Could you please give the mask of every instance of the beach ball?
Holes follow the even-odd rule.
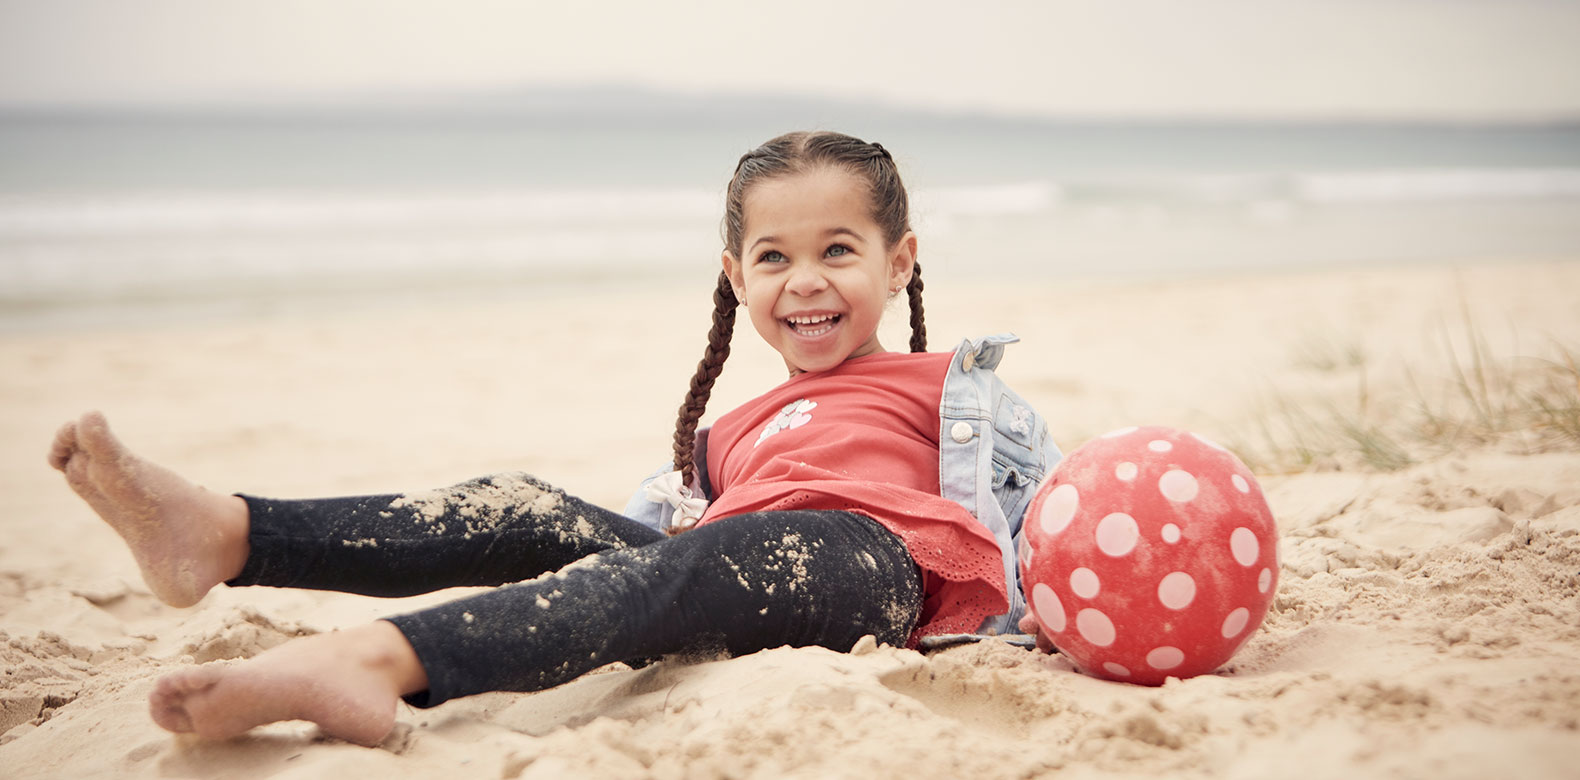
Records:
[[[1254,476],[1236,456],[1209,440],[1177,428],[1131,427],[1106,434],[1072,451],[1039,488],[1025,515],[1019,560],[1024,596],[1044,635],[1082,671],[1101,678],[1150,685],[1210,672],[1222,666],[1260,625],[1274,595],[1278,579],[1277,536],[1271,511]]]

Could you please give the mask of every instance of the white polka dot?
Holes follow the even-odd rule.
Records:
[[[1095,598],[1100,589],[1100,582],[1096,574],[1090,569],[1083,567],[1073,570],[1069,579],[1071,590],[1078,596],[1085,599]]]
[[[1123,436],[1138,430],[1138,426],[1131,426],[1111,431],[1101,435],[1101,438],[1109,439]]]
[[[1169,544],[1177,543],[1181,537],[1181,529],[1176,524],[1168,523],[1162,527],[1161,532],[1162,539]]]
[[[1171,451],[1173,446],[1170,442],[1163,440],[1154,440],[1148,443],[1148,450],[1161,453]]]
[[[1267,593],[1271,584],[1271,571],[1267,568],[1263,568],[1259,574],[1258,579],[1258,590],[1262,593]]]
[[[1176,469],[1168,471],[1159,479],[1158,488],[1165,498],[1171,501],[1179,503],[1189,502],[1197,496],[1199,488],[1196,478],[1186,471]]]
[[[1056,594],[1050,587],[1043,583],[1038,583],[1033,590],[1033,604],[1037,618],[1049,630],[1056,633],[1065,631],[1066,626],[1066,615],[1061,602]]]
[[[1155,669],[1162,670],[1172,669],[1184,662],[1184,654],[1179,648],[1168,646],[1160,646],[1148,652],[1146,659],[1148,665]]]
[[[1231,475],[1231,481],[1234,487],[1240,492],[1244,494],[1249,492],[1250,488],[1248,483],[1243,477],[1238,474]]]
[[[1115,475],[1117,479],[1128,482],[1133,480],[1137,476],[1138,468],[1136,464],[1129,462],[1122,462],[1115,468]]]
[[[1242,606],[1230,612],[1224,621],[1221,630],[1222,636],[1227,639],[1236,637],[1245,629],[1249,618],[1249,611]]]
[[[1229,453],[1228,449],[1208,438],[1192,432],[1191,436],[1204,444],[1212,448]]]
[[[1079,611],[1076,618],[1076,627],[1081,636],[1087,641],[1094,645],[1101,647],[1112,645],[1116,637],[1115,627],[1110,619],[1103,613],[1095,609],[1087,608]]]
[[[1095,541],[1101,551],[1111,557],[1120,557],[1129,553],[1136,545],[1139,535],[1139,529],[1135,520],[1126,513],[1114,513],[1106,516],[1098,524],[1095,531]]]
[[[1250,529],[1243,527],[1238,527],[1231,533],[1230,544],[1232,554],[1234,558],[1240,565],[1248,567],[1254,564],[1259,556],[1259,544],[1254,534]]]
[[[1105,671],[1115,676],[1124,677],[1130,676],[1130,671],[1122,665],[1112,662],[1104,662],[1102,666]]]
[[[1176,571],[1165,576],[1159,583],[1157,590],[1159,601],[1166,607],[1173,610],[1182,610],[1189,606],[1196,594],[1196,585],[1192,577],[1188,573]]]
[[[1078,493],[1073,484],[1059,484],[1047,496],[1042,505],[1039,517],[1042,530],[1047,535],[1056,535],[1067,527],[1075,515],[1079,501]]]

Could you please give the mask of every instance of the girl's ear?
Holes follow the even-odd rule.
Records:
[[[907,231],[896,243],[889,260],[890,267],[889,286],[891,290],[904,290],[911,280],[917,260],[917,238],[913,232]]]
[[[729,280],[737,300],[744,306],[745,302],[744,278],[742,264],[726,249],[721,256],[723,270]]]

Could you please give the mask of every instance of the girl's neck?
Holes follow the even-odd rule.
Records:
[[[852,356],[848,357],[840,363],[830,368],[818,373],[825,373],[837,370],[855,361],[886,354],[896,354],[884,349],[880,346],[877,351]],[[792,379],[810,373],[801,369],[793,367],[789,369],[789,374],[788,378]]]

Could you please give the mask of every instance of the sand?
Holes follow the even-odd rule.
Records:
[[[0,335],[0,652],[0,773],[7,777],[292,778],[347,776],[552,778],[887,777],[1572,777],[1580,748],[1580,446],[1536,427],[1412,449],[1411,465],[1382,471],[1349,452],[1280,457],[1262,436],[1298,404],[1313,427],[1362,400],[1386,422],[1407,422],[1409,402],[1451,387],[1447,343],[1464,348],[1467,317],[1517,386],[1554,344],[1580,345],[1580,262],[1529,262],[1459,268],[1404,268],[1118,284],[985,284],[936,279],[928,288],[928,325],[935,350],[973,334],[1017,331],[1000,373],[1046,415],[1065,449],[1116,426],[1147,423],[1182,426],[1237,447],[1257,464],[1282,533],[1280,590],[1263,626],[1221,672],[1148,689],[1081,676],[1065,660],[990,642],[927,654],[863,643],[850,653],[782,648],[734,659],[667,661],[638,671],[614,667],[540,694],[486,694],[425,711],[402,709],[394,735],[374,750],[325,739],[309,723],[279,723],[225,744],[173,737],[148,720],[145,698],[156,675],[187,664],[248,657],[280,642],[453,596],[453,592],[396,601],[273,589],[218,589],[193,609],[166,608],[151,597],[120,542],[43,462],[54,427],[85,409],[100,408],[137,451],[215,489],[288,497],[427,490],[496,471],[525,470],[596,503],[619,508],[640,476],[664,460],[673,414],[706,332],[708,279],[693,285],[391,308],[280,312],[206,321]],[[715,414],[782,380],[782,365],[745,331],[713,401]]]

